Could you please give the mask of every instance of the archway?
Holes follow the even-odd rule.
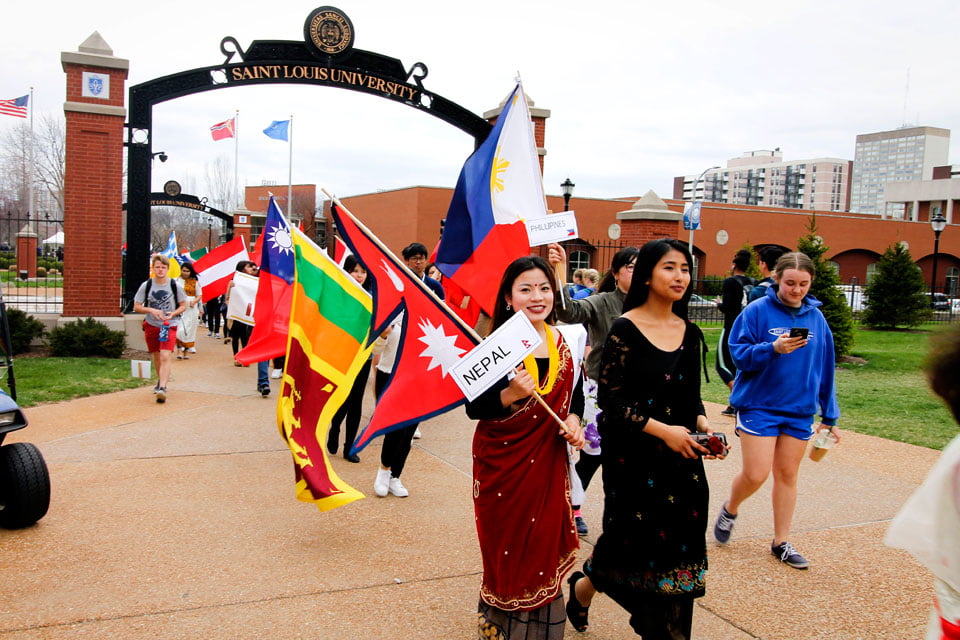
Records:
[[[191,94],[233,87],[260,84],[307,84],[351,90],[391,100],[439,118],[473,136],[477,146],[486,138],[491,126],[486,120],[423,86],[429,69],[420,61],[406,69],[399,59],[353,48],[354,26],[346,14],[335,7],[323,6],[312,11],[304,22],[304,41],[254,40],[245,51],[230,35],[221,40],[220,51],[225,57],[221,63],[177,73],[132,86],[128,89],[129,109],[124,144],[127,148],[127,258],[123,267],[123,300],[131,300],[138,286],[148,275],[151,194],[152,114],[154,105]],[[104,113],[102,107],[87,106],[87,88],[110,95],[112,110],[104,114],[115,118],[122,113],[122,97],[110,88],[110,77],[121,87],[126,75],[126,61],[106,63],[113,51],[96,34],[80,47],[79,54],[63,54],[64,67],[68,74],[68,101],[75,95],[79,98],[80,112]],[[122,69],[104,80],[103,74],[91,73],[90,68],[107,68],[111,63]],[[70,93],[71,81],[84,87],[81,91]],[[82,165],[85,159],[82,150],[74,165]],[[70,116],[68,112],[68,145],[70,141]]]

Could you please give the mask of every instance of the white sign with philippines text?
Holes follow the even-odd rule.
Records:
[[[529,242],[531,247],[544,245],[556,242],[575,239],[579,235],[574,210],[546,215],[547,216],[525,220]]]
[[[454,379],[468,400],[474,400],[496,382],[506,375],[541,343],[541,338],[524,313],[518,312],[499,328],[468,353],[463,356],[451,370]]]

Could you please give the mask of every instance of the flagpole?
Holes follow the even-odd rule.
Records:
[[[35,161],[35,147],[34,124],[34,97],[33,95],[34,87],[30,86],[29,108],[30,110],[30,156],[28,180],[28,221],[32,214],[37,220],[37,229],[39,237],[39,218],[34,215],[34,183]]]
[[[291,221],[293,216],[292,207],[292,149],[293,127],[293,116],[291,113],[288,134],[288,145],[289,149],[288,168],[288,188],[287,209],[286,214]]]
[[[234,164],[235,168],[234,197],[234,212],[240,208],[240,188],[238,178],[238,148],[239,132],[238,128],[239,116],[239,109],[235,109],[234,127],[235,149],[235,160]]]
[[[420,287],[424,291],[434,298],[434,300],[448,310],[452,319],[480,343],[481,337],[455,313],[451,311],[444,301],[439,298],[426,284],[403,263],[395,258],[390,250],[381,243],[379,239],[342,204],[337,198],[329,193],[325,188],[321,188],[322,192],[360,228],[387,254],[393,256],[396,261],[397,266],[401,267]],[[542,398],[535,389],[532,394],[535,399],[556,421],[560,425],[564,432],[569,433],[569,429],[565,423]]]

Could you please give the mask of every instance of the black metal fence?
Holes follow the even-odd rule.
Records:
[[[577,240],[563,243],[568,259],[567,282],[572,281],[573,271],[578,268],[593,268],[604,274],[610,267],[614,254],[626,245],[615,241],[597,242]],[[700,323],[712,324],[722,324],[723,318],[716,303],[720,290],[723,278],[718,275],[694,280],[693,291],[689,310],[690,318]],[[948,323],[960,321],[960,297],[955,286],[948,290],[941,288],[931,295],[933,311],[931,322],[938,323]],[[864,293],[865,286],[854,277],[839,287],[852,311],[855,324],[859,324],[861,314],[866,304]]]
[[[38,217],[19,216],[10,212],[0,213],[0,288],[4,300],[8,308],[16,308],[30,314],[53,313],[62,313],[63,291],[63,250],[62,225],[48,214],[42,214]],[[35,256],[17,256],[18,239],[28,238],[36,243]]]

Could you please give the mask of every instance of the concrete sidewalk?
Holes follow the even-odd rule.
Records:
[[[470,446],[473,426],[460,408],[422,425],[423,438],[416,441],[403,477],[410,498],[376,498],[371,490],[379,458],[379,440],[362,452],[360,465],[333,457],[335,471],[369,498],[327,513],[294,499],[292,459],[275,426],[276,380],[269,400],[256,394],[256,369],[232,367],[230,348],[210,338],[198,338],[199,354],[174,363],[167,404],[156,405],[149,387],[26,410],[31,426],[7,438],[38,444],[51,472],[52,500],[49,514],[31,529],[0,532],[0,638],[11,640],[45,638],[319,638],[360,640],[399,637],[435,639],[476,638],[475,615],[481,567],[472,510]],[[694,637],[715,640],[827,638],[921,638],[933,596],[928,573],[908,555],[882,546],[889,520],[924,477],[940,452],[845,432],[843,444],[819,464],[804,460],[792,542],[812,561],[810,571],[796,571],[778,563],[767,551],[773,530],[768,485],[742,508],[731,545],[720,548],[711,541],[707,596],[697,601]],[[593,602],[590,631],[579,635],[568,625],[567,637],[587,640],[633,638],[625,612],[602,595]],[[711,489],[711,524],[740,464],[736,448],[727,460],[707,463]],[[599,475],[589,489],[584,512],[592,533],[582,539],[581,558],[589,556],[601,523],[602,489]],[[711,405],[708,410],[714,429],[732,432],[733,422]]]

